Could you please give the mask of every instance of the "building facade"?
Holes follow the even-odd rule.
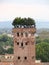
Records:
[[[14,65],[31,65],[29,64],[34,65],[35,63],[35,35],[36,29],[34,28],[14,28],[13,31],[13,36],[14,34],[13,40],[14,38]]]

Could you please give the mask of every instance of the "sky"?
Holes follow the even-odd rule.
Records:
[[[30,17],[34,19],[36,21],[40,21],[38,20],[43,21],[48,21],[49,23],[49,0],[0,0],[0,21],[7,21],[12,20],[16,17]]]

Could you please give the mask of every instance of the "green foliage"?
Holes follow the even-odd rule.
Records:
[[[13,54],[13,48],[9,48],[6,52],[9,54]]]
[[[5,35],[3,35],[2,37],[1,35],[0,41],[6,42],[8,39],[9,38]]]
[[[49,43],[49,39],[45,39],[42,41]]]
[[[40,60],[44,62],[49,62],[49,38],[44,37],[44,38],[40,36],[39,35],[36,39],[36,59]],[[43,36],[45,36],[44,33]]]
[[[4,50],[2,46],[0,46],[0,56],[1,54],[4,55],[6,51]]]
[[[41,43],[43,41],[40,39],[36,39],[36,44]]]
[[[49,62],[49,44],[44,42],[37,44],[36,45],[36,58],[39,59],[44,62]]]
[[[35,27],[35,21],[31,18],[24,18],[18,17],[16,18],[15,18],[12,24],[16,29],[17,24],[18,25],[27,25],[25,26],[34,25]]]
[[[11,37],[9,37],[6,35],[0,35],[0,45],[4,46],[3,45],[9,46],[8,45],[12,46],[11,45],[13,46],[13,42]]]
[[[7,50],[5,49],[3,49],[7,46],[13,47],[13,42],[12,38],[7,36],[8,35],[0,35],[0,54],[2,54],[9,53],[9,54],[13,53],[13,50],[10,51],[12,52],[9,52],[8,48]],[[13,48],[9,48],[11,49]]]
[[[29,18],[28,19],[28,25],[35,25],[35,21],[33,19]]]

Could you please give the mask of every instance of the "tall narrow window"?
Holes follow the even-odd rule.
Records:
[[[28,42],[25,42],[25,45],[28,45]]]
[[[23,46],[23,41],[21,44],[22,48]]]
[[[17,33],[18,38],[19,37],[19,33]]]
[[[14,42],[17,43],[17,41]]]
[[[21,36],[23,36],[23,33],[21,33]]]

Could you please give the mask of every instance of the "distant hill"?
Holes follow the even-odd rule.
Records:
[[[3,21],[1,22],[0,23],[0,29],[7,28],[13,28],[12,23],[12,21]]]
[[[0,34],[4,33],[11,34],[12,32],[12,28],[0,28]]]
[[[37,29],[37,34],[42,33],[44,31],[45,32],[49,32],[49,28],[39,28],[41,29]]]
[[[49,29],[47,28],[41,28],[43,29],[38,29],[37,32],[38,36],[39,34],[40,39],[49,39]]]

